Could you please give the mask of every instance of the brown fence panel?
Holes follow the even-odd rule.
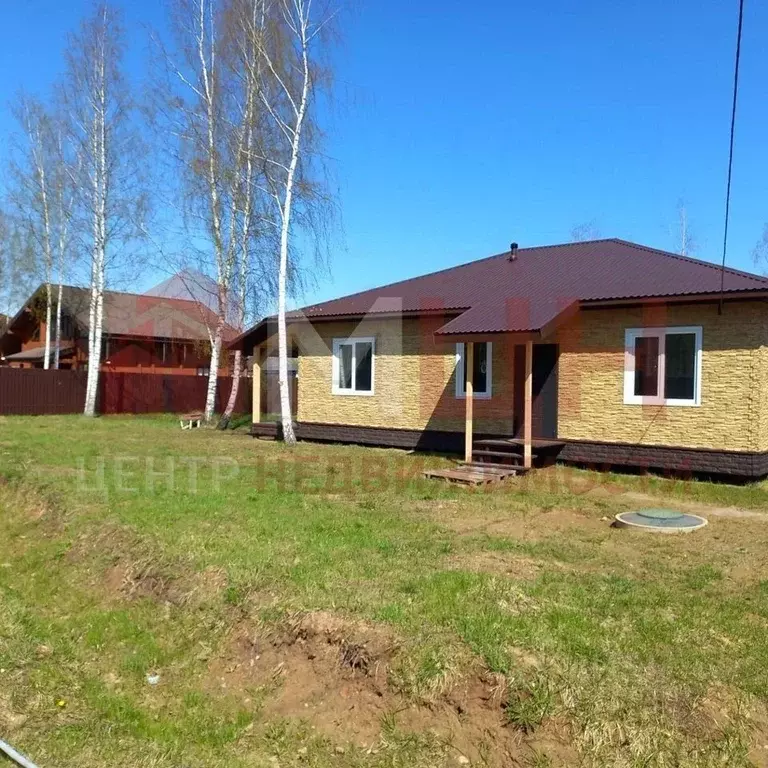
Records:
[[[106,371],[100,375],[98,410],[103,414],[179,413],[204,409],[208,382],[207,377],[178,375],[119,373]],[[0,415],[36,415],[81,413],[84,407],[87,373],[82,371],[0,368]],[[251,413],[251,390],[250,379],[241,379],[235,410],[239,414]],[[231,377],[220,376],[218,381],[215,411],[221,413],[227,405],[232,383]]]
[[[84,407],[86,384],[86,371],[27,369],[16,369],[2,367],[0,371],[0,415],[36,415],[81,413]]]
[[[121,373],[105,372],[101,378],[100,412],[104,414],[133,413],[179,413],[203,410],[205,406],[208,378],[201,376]],[[218,380],[215,411],[221,413],[227,405],[232,383],[231,377],[220,376]],[[235,407],[235,413],[250,413],[250,381],[242,378]]]

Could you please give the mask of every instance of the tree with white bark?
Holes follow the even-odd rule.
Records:
[[[195,267],[214,279],[217,289],[214,324],[209,324],[210,362],[204,414],[207,421],[212,418],[215,406],[218,376],[222,361],[224,336],[232,314],[239,311],[233,298],[239,275],[248,272],[249,259],[259,228],[254,225],[257,210],[256,173],[252,150],[258,128],[255,87],[248,72],[234,65],[242,60],[236,49],[240,42],[230,2],[218,4],[213,0],[175,0],[172,14],[175,43],[172,49],[161,45],[162,62],[165,78],[153,88],[151,110],[154,126],[166,140],[166,153],[182,180],[183,217],[192,242],[202,241]],[[234,378],[239,381],[241,361],[237,355],[234,362]]]
[[[696,239],[693,233],[687,206],[682,197],[678,202],[676,207],[677,217],[677,225],[672,233],[676,241],[676,252],[684,256],[690,256],[696,251]]]
[[[67,140],[71,141],[79,161],[73,173],[73,182],[78,192],[76,202],[78,217],[76,232],[82,248],[87,251],[90,292],[88,354],[88,371],[84,414],[95,416],[101,362],[104,310],[104,295],[109,275],[121,258],[129,260],[128,245],[138,237],[143,220],[146,198],[143,192],[141,171],[143,152],[133,118],[134,108],[123,72],[124,37],[118,10],[103,2],[82,23],[77,33],[70,35],[66,55],[66,71],[62,94],[62,105],[67,127]]]
[[[189,252],[198,251],[197,269],[212,276],[218,286],[216,324],[209,329],[211,357],[205,414],[209,420],[213,414],[224,332],[228,322],[243,329],[249,316],[259,314],[276,299],[280,318],[279,345],[282,356],[281,393],[287,415],[286,440],[293,441],[287,383],[286,295],[300,280],[293,235],[302,226],[317,232],[318,210],[331,211],[330,198],[315,172],[314,154],[318,132],[310,107],[321,70],[312,53],[332,19],[327,14],[316,24],[305,0],[175,0],[173,7],[174,47],[160,46],[165,79],[153,89],[152,106],[153,123],[170,142],[167,154],[183,181],[183,217],[191,235]],[[236,350],[233,361],[233,385],[222,423],[226,424],[234,408],[243,364],[241,353]]]
[[[320,135],[316,107],[318,91],[328,82],[327,72],[322,65],[322,53],[336,15],[328,7],[314,0],[272,0],[266,4],[269,20],[256,43],[260,56],[259,101],[273,128],[267,134],[274,139],[259,158],[264,171],[267,198],[272,214],[268,219],[279,234],[279,257],[277,261],[278,362],[282,431],[284,442],[295,444],[288,375],[287,299],[291,274],[291,254],[297,231],[303,229],[315,235],[324,218],[333,212],[333,205],[318,169],[317,143]]]
[[[22,94],[13,110],[21,129],[21,137],[11,162],[9,198],[17,224],[25,229],[28,241],[34,243],[36,254],[36,271],[43,285],[44,303],[40,319],[45,326],[43,369],[58,368],[61,336],[61,310],[64,275],[72,257],[70,250],[70,228],[74,205],[74,167],[69,145],[64,138],[64,131],[59,116],[48,109],[39,101]],[[54,297],[56,283],[58,288]]]
[[[13,185],[10,196],[15,216],[36,246],[38,271],[42,280],[44,292],[44,314],[39,318],[44,327],[44,346],[43,369],[49,369],[51,360],[51,331],[53,310],[54,234],[52,192],[55,157],[52,151],[52,119],[38,100],[22,94],[13,111],[22,133],[22,137],[17,148],[17,157],[11,162],[11,176]]]

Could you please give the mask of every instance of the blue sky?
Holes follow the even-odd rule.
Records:
[[[594,219],[602,237],[616,236],[663,248],[675,248],[676,202],[684,198],[697,242],[695,255],[716,262],[720,259],[737,1],[645,0],[529,3],[489,0],[472,4],[453,0],[359,0],[343,17],[343,34],[336,58],[337,88],[333,108],[325,117],[328,153],[339,188],[344,234],[333,251],[332,275],[305,299],[316,301],[500,252],[513,240],[525,246],[567,241],[574,226]],[[768,218],[768,57],[761,55],[768,26],[768,5],[747,0],[735,158],[729,265],[752,270],[751,252]],[[90,5],[84,0],[28,0],[5,3],[0,56],[0,103],[7,104],[20,87],[42,94],[60,70],[66,34]],[[163,13],[159,0],[134,0],[125,6],[131,39],[130,76],[141,78],[145,59],[145,25],[162,26]],[[0,115],[1,152],[11,125],[6,109]]]

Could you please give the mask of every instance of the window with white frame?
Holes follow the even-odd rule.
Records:
[[[333,394],[350,395],[374,395],[374,369],[375,339],[371,337],[359,337],[361,338],[333,339],[333,381],[332,390]]]
[[[492,342],[475,342],[473,352],[473,397],[484,398],[490,398],[492,394]],[[465,353],[465,347],[464,343],[457,343],[456,348],[456,397],[463,398],[466,394]]]
[[[698,326],[683,327],[626,329],[625,335],[624,404],[655,404],[689,406],[699,406],[701,399],[701,368],[702,328]]]

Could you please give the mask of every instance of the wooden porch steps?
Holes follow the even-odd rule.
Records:
[[[472,455],[473,462],[494,464],[522,468],[524,445],[524,440],[520,438],[508,438],[501,437],[481,439],[474,441]],[[534,438],[531,442],[534,463],[539,465],[553,459],[566,443],[562,441],[552,439]]]
[[[502,465],[502,464],[518,466],[522,465],[523,458],[521,454],[516,452],[492,450],[480,450],[473,448],[472,457],[474,462]]]

